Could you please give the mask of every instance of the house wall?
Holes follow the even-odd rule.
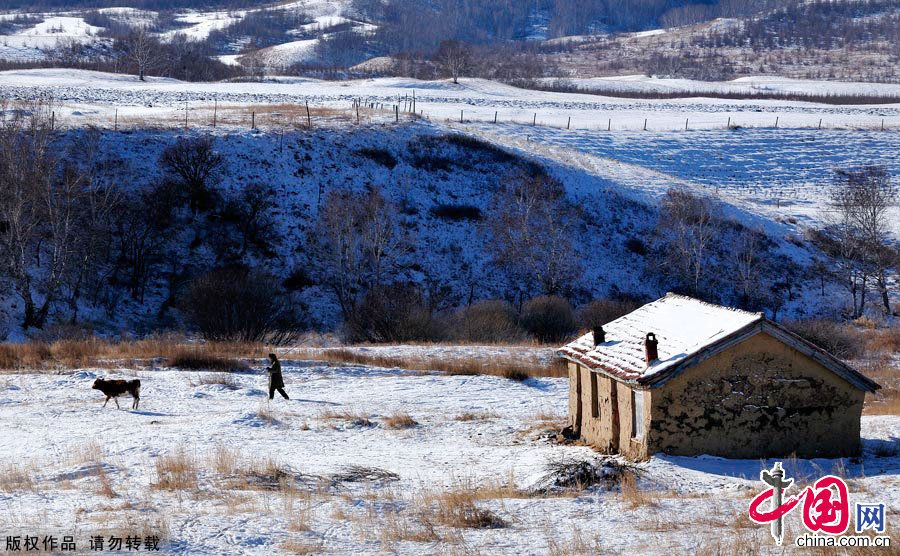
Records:
[[[865,393],[808,357],[763,332],[696,365],[650,393],[650,426],[648,430],[648,451],[682,455],[710,454],[733,458],[752,458],[796,455],[800,457],[840,457],[858,454],[860,450],[860,418]]]
[[[644,437],[639,439],[632,438],[633,425],[632,420],[632,388],[600,373],[593,372],[583,366],[569,362],[569,424],[577,428],[580,411],[580,438],[602,452],[611,453],[619,453],[634,459],[643,459],[647,457],[647,442],[650,420],[650,401],[645,392],[639,392],[644,398],[644,411],[641,417],[644,422]]]

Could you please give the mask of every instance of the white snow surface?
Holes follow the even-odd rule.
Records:
[[[314,552],[328,554],[430,554],[457,551],[491,554],[548,554],[551,543],[566,544],[577,530],[582,539],[612,553],[671,554],[704,552],[717,543],[754,542],[761,554],[783,554],[770,539],[767,526],[734,527],[746,515],[748,499],[763,489],[758,472],[773,461],[657,456],[640,465],[640,488],[651,501],[636,507],[601,486],[570,496],[501,497],[477,502],[508,522],[503,529],[453,529],[439,524],[436,529],[445,540],[390,540],[391,523],[420,515],[425,494],[464,485],[512,484],[527,489],[545,474],[547,462],[563,459],[590,460],[598,457],[589,447],[557,445],[542,437],[541,414],[564,417],[567,400],[566,379],[539,379],[519,383],[496,377],[425,374],[386,369],[285,361],[284,374],[291,401],[265,399],[265,374],[233,374],[233,386],[213,383],[210,373],[123,368],[117,371],[82,369],[49,374],[0,375],[0,468],[33,473],[31,487],[0,491],[0,534],[73,534],[83,550],[91,533],[104,530],[155,533],[169,529],[162,554],[268,555],[289,552],[287,541],[316,547]],[[787,460],[788,475],[808,481],[839,468],[851,480],[851,502],[885,503],[888,517],[900,510],[897,445],[900,418],[863,417],[864,456],[861,460]],[[268,459],[300,479],[321,481],[296,493],[230,486],[229,476],[217,471],[213,456],[223,447],[240,451],[239,465],[264,464]],[[197,486],[176,490],[159,489],[156,467],[161,457],[181,452],[192,459],[197,470]],[[142,382],[140,409],[130,411],[130,397],[102,409],[103,395],[90,388],[95,377],[139,378]],[[353,483],[332,478],[354,464],[397,473],[397,481]],[[412,429],[388,429],[384,418],[397,412],[408,412],[419,424]],[[371,425],[327,417],[329,412],[368,416]],[[800,532],[797,520],[787,521],[789,536]],[[477,415],[473,420],[457,420],[464,412]],[[300,519],[306,530],[290,525]]]
[[[102,28],[87,24],[82,17],[75,15],[48,15],[42,15],[43,21],[33,26],[20,30],[14,34],[0,35],[0,59],[24,61],[39,60],[45,58],[45,51],[72,43],[86,43],[99,42],[109,40],[95,37]]]
[[[687,79],[651,77],[643,75],[619,76],[584,78],[573,77],[560,80],[553,78],[544,78],[539,81],[548,85],[558,81],[585,91],[601,93],[605,92],[678,93],[701,94],[706,93],[755,94],[794,93],[802,95],[842,95],[857,96],[861,95],[900,96],[900,84],[809,80],[766,75],[743,77],[723,82],[700,81]]]
[[[563,348],[562,352],[576,356],[623,378],[632,380],[657,374],[675,365],[708,346],[763,318],[762,314],[750,312],[719,306],[688,297],[669,293],[664,297],[643,306],[604,325],[605,342],[594,346],[592,332],[585,334]],[[658,359],[648,365],[645,359],[645,339],[648,333],[654,333],[658,342]]]

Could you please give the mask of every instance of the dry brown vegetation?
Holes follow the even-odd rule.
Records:
[[[36,487],[35,472],[35,467],[31,464],[5,464],[0,467],[0,492],[5,492],[10,493],[25,490],[32,490]]]
[[[190,343],[181,338],[163,337],[117,342],[90,337],[85,339],[50,342],[8,343],[0,344],[0,371],[45,371],[85,367],[116,368],[124,365],[132,367],[148,367],[160,364],[166,367],[189,370],[229,372],[246,370],[251,362],[273,350],[263,344],[232,342],[214,342]],[[445,358],[438,354],[411,357],[372,355],[346,348],[314,349],[290,353],[292,359],[322,361],[341,364],[356,364],[426,372],[431,371],[457,375],[485,375],[500,376],[514,380],[522,380],[532,377],[566,377],[567,373],[565,362],[558,359],[545,363],[526,357],[500,355],[483,359],[472,357]]]
[[[172,112],[136,116],[119,116],[117,120],[110,115],[107,121],[96,121],[95,125],[111,129],[117,125],[118,129],[139,128],[143,129],[202,128],[210,128],[214,125],[243,128],[255,128],[272,131],[307,129],[349,122],[354,124],[357,120],[357,111],[346,108],[309,107],[309,112],[304,104],[283,104],[228,105],[213,105],[189,106],[186,126],[184,109]],[[364,124],[378,122],[395,121],[393,109],[378,110],[359,108],[359,123]],[[413,121],[418,116],[400,111],[399,118],[401,122]]]
[[[567,369],[564,360],[556,359],[548,363],[542,363],[530,358],[521,358],[513,356],[497,356],[485,360],[474,358],[464,358],[460,357],[446,358],[439,355],[405,356],[397,356],[375,355],[344,348],[318,350],[307,350],[298,354],[299,358],[346,364],[356,364],[416,371],[434,371],[454,375],[485,375],[500,376],[514,380],[523,380],[530,377],[567,377]]]
[[[383,418],[383,422],[386,427],[393,429],[403,429],[414,428],[420,424],[407,413],[398,412]]]
[[[62,340],[51,342],[6,343],[0,344],[0,370],[13,371],[27,370],[31,371],[52,370],[90,366],[102,367],[135,366],[150,366],[158,359],[173,364],[178,362],[197,363],[193,368],[210,368],[214,370],[243,368],[247,365],[233,363],[237,358],[255,358],[268,352],[266,346],[259,344],[252,344],[221,342],[190,343],[181,338],[160,336],[141,340],[116,342],[92,337],[75,340]],[[227,361],[228,365],[222,365],[222,361]]]
[[[480,498],[479,489],[464,483],[450,490],[424,496],[422,507],[427,516],[426,520],[450,527],[461,528],[501,528],[506,526],[506,522],[499,516],[490,510],[479,507],[476,503]]]
[[[369,415],[358,411],[353,411],[348,409],[343,411],[326,410],[319,414],[320,420],[334,423],[340,420],[350,426],[363,427],[370,427],[375,425]]]
[[[500,417],[498,413],[491,411],[481,411],[479,412],[468,412],[462,413],[453,418],[457,421],[463,422],[486,421],[496,419]]]
[[[156,473],[157,477],[156,488],[167,490],[195,490],[198,485],[198,470],[196,461],[182,449],[172,454],[159,456],[156,460]]]

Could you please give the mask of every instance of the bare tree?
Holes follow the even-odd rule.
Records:
[[[463,76],[464,73],[470,69],[472,65],[470,49],[468,45],[458,40],[449,40],[441,43],[439,47],[437,57],[443,70],[446,75],[452,78],[454,84],[458,84],[459,77]]]
[[[710,201],[683,189],[671,189],[665,195],[662,201],[662,209],[659,222],[660,233],[663,238],[663,256],[661,262],[666,265],[667,270],[673,273],[694,293],[700,292],[707,276],[709,251],[717,232]]]
[[[0,221],[8,223],[6,232],[0,235],[0,255],[4,263],[2,267],[24,305],[23,328],[43,328],[54,305],[68,294],[70,303],[76,305],[82,283],[93,253],[92,241],[96,220],[105,209],[102,205],[109,201],[105,191],[93,185],[88,167],[79,164],[77,156],[68,157],[64,164],[53,155],[46,105],[34,105],[3,123],[0,133],[0,181],[4,186],[0,192]]]
[[[163,60],[162,50],[159,41],[149,33],[145,27],[141,26],[134,30],[125,40],[125,56],[137,69],[140,81],[145,81],[145,74],[155,69],[160,66]]]
[[[836,184],[832,192],[831,204],[836,220],[834,228],[838,235],[844,272],[853,302],[853,318],[861,316],[865,310],[866,292],[869,280],[873,279],[880,296],[885,314],[891,314],[890,297],[887,277],[889,269],[896,263],[897,249],[892,243],[891,212],[897,205],[898,190],[887,170],[879,166],[868,166],[856,169],[839,171]]]
[[[574,207],[566,202],[564,189],[559,181],[541,172],[514,176],[504,188],[496,193],[486,228],[488,245],[495,263],[507,276],[509,286],[517,292],[519,303],[535,294],[556,295],[567,293],[582,272],[577,260],[572,243]]]
[[[175,144],[165,149],[160,158],[160,163],[167,173],[179,183],[186,190],[191,210],[195,213],[210,209],[216,200],[213,188],[217,185],[225,166],[224,157],[214,149],[212,140],[208,137],[192,138],[179,138]]]
[[[385,199],[379,190],[374,188],[363,192],[356,192],[345,190],[334,190],[328,193],[316,224],[310,231],[310,243],[314,248],[314,257],[319,280],[334,292],[346,322],[362,297],[368,292],[394,282],[405,266],[410,244],[398,225],[398,218],[396,208]]]
[[[47,119],[47,106],[36,105],[27,110],[9,110],[4,106],[3,114],[12,113],[12,117],[3,119],[0,131],[0,184],[0,222],[3,222],[4,233],[0,234],[0,253],[3,263],[0,268],[24,304],[23,328],[39,325],[34,286],[37,279],[33,262],[41,245],[46,219],[42,197],[49,189],[56,163],[51,153],[50,144],[51,135]]]

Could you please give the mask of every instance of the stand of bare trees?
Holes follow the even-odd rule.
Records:
[[[3,261],[3,278],[9,281],[24,306],[22,328],[44,327],[55,302],[68,299],[73,310],[71,319],[77,319],[77,302],[98,254],[98,243],[103,241],[105,235],[101,229],[114,205],[115,194],[113,190],[99,186],[93,182],[91,172],[91,137],[86,137],[63,157],[58,157],[52,144],[48,105],[34,104],[27,110],[11,110],[12,116],[4,119],[0,125],[0,210],[0,255]]]
[[[891,235],[892,210],[897,206],[898,190],[886,168],[877,166],[868,166],[862,168],[839,171],[831,199],[833,213],[831,230],[833,234],[832,250],[840,266],[841,279],[849,292],[851,303],[850,317],[857,318],[864,314],[867,301],[867,291],[873,287],[879,296],[882,310],[886,315],[892,314],[888,283],[888,273],[900,265],[900,253]]]
[[[504,188],[496,193],[486,225],[488,248],[495,265],[507,278],[507,287],[515,292],[520,307],[523,300],[536,294],[559,295],[569,293],[582,271],[573,246],[575,206],[566,200],[563,184],[540,170],[512,176]]]

